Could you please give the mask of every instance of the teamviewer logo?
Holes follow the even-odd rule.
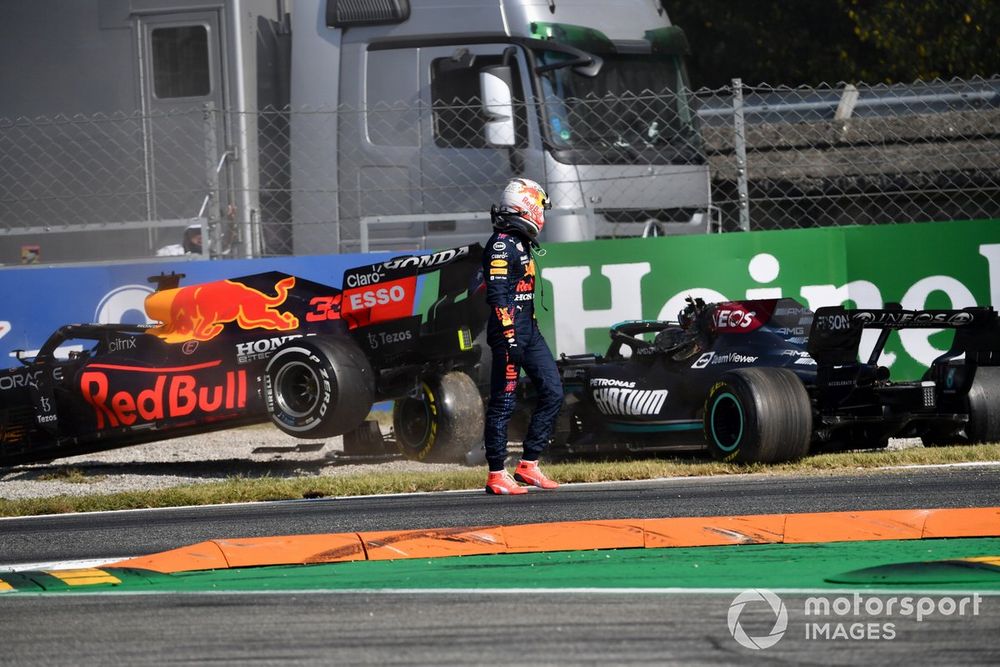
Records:
[[[736,642],[748,649],[759,650],[768,648],[774,645],[784,636],[788,623],[788,614],[784,603],[775,593],[764,589],[751,589],[742,592],[735,598],[730,606],[727,617],[729,630]],[[764,604],[773,614],[775,619],[771,630],[763,636],[751,636],[744,629],[740,622],[745,606]]]

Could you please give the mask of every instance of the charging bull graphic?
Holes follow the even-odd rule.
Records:
[[[160,291],[146,298],[145,307],[149,317],[162,323],[148,331],[169,343],[180,343],[192,340],[208,341],[220,334],[227,323],[234,322],[243,329],[262,329],[286,331],[298,328],[299,320],[295,315],[277,310],[285,301],[296,280],[292,275],[280,280],[274,285],[275,295],[271,296],[233,280],[224,280]]]

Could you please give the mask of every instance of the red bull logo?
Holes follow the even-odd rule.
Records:
[[[205,375],[220,364],[216,361],[187,367],[159,369],[92,364],[80,375],[80,389],[84,399],[94,408],[97,428],[104,429],[189,416],[193,414],[208,415],[245,408],[247,397],[247,379],[245,370],[229,371],[220,377]],[[120,381],[122,372],[135,373],[138,381],[132,380],[129,388],[114,391],[113,386],[116,379]]]
[[[298,328],[299,320],[294,314],[277,310],[285,301],[296,280],[290,276],[279,281],[274,285],[275,295],[271,296],[238,282],[225,280],[157,292],[146,298],[145,307],[149,317],[161,322],[160,326],[150,329],[148,333],[156,335],[169,343],[182,343],[190,341],[208,341],[220,334],[227,323],[234,322],[243,329],[262,329],[285,331]]]

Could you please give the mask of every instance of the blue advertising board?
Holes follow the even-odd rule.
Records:
[[[333,255],[216,261],[190,260],[155,261],[107,265],[0,268],[0,293],[3,297],[0,307],[0,367],[7,368],[18,365],[14,350],[24,350],[27,356],[33,356],[49,336],[61,326],[73,323],[119,323],[136,324],[151,323],[144,310],[144,300],[157,287],[148,278],[172,272],[185,275],[182,285],[239,277],[267,271],[279,271],[340,288],[345,269],[377,262],[391,257],[393,253]]]

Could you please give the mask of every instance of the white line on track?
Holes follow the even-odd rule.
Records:
[[[977,461],[973,462],[966,462],[935,464],[914,464],[883,467],[879,469],[889,469],[893,470],[904,469],[924,469],[947,468],[962,468],[985,467],[991,467],[1000,466],[1000,461]]]
[[[516,595],[523,596],[542,594],[550,595],[567,594],[602,595],[665,595],[698,594],[736,595],[754,587],[748,586],[739,588],[685,588],[681,587],[639,588],[616,587],[612,588],[498,588],[368,589],[335,589],[239,590],[165,591],[147,589],[122,591],[117,590],[58,592],[31,592],[17,593],[19,597],[26,595],[70,595],[74,596],[87,595],[251,595],[255,596],[270,595],[336,594],[371,595],[451,595],[474,596]],[[965,596],[976,594],[985,597],[1000,597],[1000,591],[993,590],[907,589],[900,587],[887,589],[849,588],[772,588],[766,589],[780,595],[852,595],[856,593],[867,596],[885,595],[930,596]]]

